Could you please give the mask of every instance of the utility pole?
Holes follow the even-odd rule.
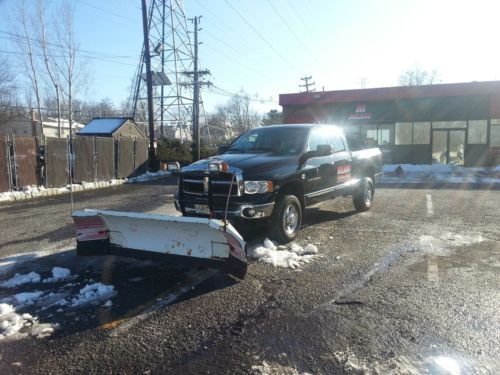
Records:
[[[194,67],[193,71],[187,71],[182,73],[193,76],[193,106],[192,108],[193,140],[196,147],[196,153],[193,149],[193,155],[196,160],[201,160],[200,143],[199,111],[200,103],[200,86],[210,86],[211,82],[200,82],[200,77],[211,73],[207,70],[198,71],[198,47],[200,43],[198,41],[198,33],[201,29],[197,27],[202,16],[198,16],[188,20],[194,22]]]
[[[303,87],[305,88],[305,92],[311,92],[316,90],[315,88],[309,89],[310,86],[314,86],[315,84],[315,82],[310,83],[309,81],[312,79],[312,76],[307,76],[299,78],[303,81],[305,81],[305,84],[303,85],[299,85],[299,87]]]
[[[153,101],[153,95],[150,53],[149,38],[149,31],[147,13],[146,0],[142,0],[142,14],[143,22],[144,44],[144,59],[146,67],[147,95],[148,118],[149,132],[149,169],[155,172],[157,168],[156,163],[155,140],[154,120]]]

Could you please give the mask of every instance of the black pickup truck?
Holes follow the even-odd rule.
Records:
[[[185,216],[197,216],[227,219],[238,225],[250,221],[271,221],[272,237],[281,242],[289,242],[295,238],[300,228],[306,207],[334,197],[352,195],[354,207],[359,211],[366,211],[371,207],[376,185],[382,174],[382,155],[378,147],[353,151],[360,147],[347,139],[341,129],[333,125],[309,124],[267,126],[254,129],[244,134],[222,150],[218,156],[198,161],[181,169],[179,173],[179,189],[175,199],[176,208]]]

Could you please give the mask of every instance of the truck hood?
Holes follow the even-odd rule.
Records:
[[[181,173],[186,174],[201,172],[203,173],[208,172],[208,167],[209,163],[218,160],[225,161],[229,166],[241,169],[243,174],[243,178],[247,180],[276,180],[285,177],[297,170],[299,166],[298,155],[276,155],[268,153],[227,153],[198,161],[182,168]]]

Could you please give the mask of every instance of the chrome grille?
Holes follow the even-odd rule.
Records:
[[[230,192],[232,197],[239,195],[238,190],[238,181],[231,175],[224,175],[222,176],[219,175],[215,176],[190,176],[182,179],[183,192],[187,194],[202,195],[208,195],[207,186],[210,192],[213,196],[227,196]],[[208,186],[205,182],[205,178],[208,178]]]

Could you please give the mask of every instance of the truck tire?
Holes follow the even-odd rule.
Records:
[[[356,210],[359,212],[367,211],[371,208],[375,191],[373,181],[369,176],[362,178],[359,186],[353,194],[352,199],[353,197],[353,204]]]
[[[293,241],[297,236],[301,226],[302,220],[302,211],[299,199],[293,195],[282,195],[279,199],[273,213],[272,222],[272,229],[271,234],[272,238],[281,243],[287,243]]]

